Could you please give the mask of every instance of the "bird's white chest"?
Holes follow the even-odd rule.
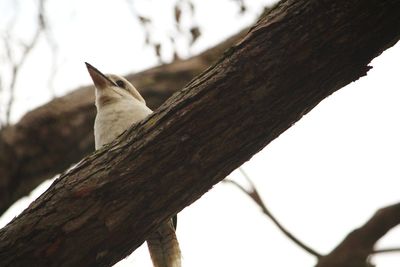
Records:
[[[144,104],[142,102],[129,100],[123,100],[125,101],[120,101],[106,105],[97,109],[97,113],[94,126],[95,141],[95,145],[96,149],[100,148],[104,145],[112,141],[133,124],[142,120],[153,112]]]

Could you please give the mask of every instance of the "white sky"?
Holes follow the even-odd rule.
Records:
[[[344,238],[346,234],[362,224],[379,208],[399,201],[400,153],[399,99],[400,75],[400,45],[398,44],[371,62],[373,68],[366,76],[344,88],[326,99],[296,124],[249,161],[243,167],[253,180],[269,208],[292,233],[321,253],[327,253]],[[180,213],[177,232],[184,258],[184,267],[211,266],[311,266],[315,263],[314,259],[283,236],[247,197],[231,185],[219,184],[195,203]],[[55,37],[59,46],[59,62],[61,66],[57,74],[54,86],[56,95],[62,95],[69,90],[91,83],[83,62],[87,61],[106,72],[124,74],[145,69],[158,64],[153,51],[143,44],[143,34],[133,18],[124,0],[116,1],[92,0],[49,1],[48,9]],[[189,56],[215,44],[252,22],[261,11],[260,7],[269,1],[247,1],[251,4],[250,13],[239,17],[237,7],[231,0],[211,1],[197,0],[195,21],[199,23],[203,34],[194,47],[188,48],[186,41],[181,38],[179,44],[181,56]],[[52,99],[47,84],[52,55],[43,39],[24,67],[17,88],[16,102],[12,120],[17,121],[26,111]],[[136,9],[142,14],[147,14],[155,20],[153,32],[160,41],[165,41],[165,33],[173,31],[171,0],[136,1]],[[25,38],[33,31],[29,15],[34,6],[31,1],[19,1],[24,19],[18,23],[15,32]],[[47,182],[26,198],[14,205],[0,220],[0,225],[4,225],[21,211],[51,183]],[[146,248],[142,248],[115,266],[151,266]],[[373,258],[378,267],[400,266],[400,257],[397,253]],[[398,227],[379,242],[379,247],[400,246],[400,232]],[[0,6],[1,13],[11,11],[10,3],[2,2]],[[4,27],[7,16],[0,19],[0,30],[4,32]],[[168,47],[164,51],[165,60],[170,60],[171,53]],[[236,180],[243,181],[237,171],[230,176]],[[185,26],[191,23],[186,18]]]

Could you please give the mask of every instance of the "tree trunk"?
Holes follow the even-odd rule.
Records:
[[[345,85],[366,74],[369,62],[400,38],[400,2],[396,0],[288,0],[281,3],[257,23],[243,39],[226,53],[224,57],[167,101],[154,113],[142,122],[132,127],[111,144],[84,159],[77,167],[57,179],[50,188],[19,216],[0,231],[0,266],[108,266],[118,261],[136,249],[160,223],[193,202],[217,183],[288,128],[326,97]]]
[[[95,114],[94,97],[94,90],[92,86],[84,86],[65,96],[56,99],[28,113],[15,125],[1,130],[0,135],[0,215],[16,201],[30,192],[38,185],[45,180],[53,177],[94,150],[93,126]],[[139,89],[151,108],[156,108],[174,92],[182,87],[219,57],[225,49],[234,44],[246,32],[243,31],[199,55],[186,60],[176,61],[170,64],[159,66],[140,73],[128,75],[127,78]]]

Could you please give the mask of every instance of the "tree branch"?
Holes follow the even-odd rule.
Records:
[[[400,224],[400,203],[381,209],[362,227],[352,232],[328,255],[322,255],[306,245],[282,226],[266,207],[259,194],[256,188],[245,172],[240,167],[239,169],[250,184],[250,190],[246,189],[235,181],[226,179],[223,181],[234,185],[251,198],[262,210],[265,215],[270,218],[273,222],[283,233],[287,237],[300,247],[318,259],[318,263],[316,267],[369,267],[373,266],[369,262],[369,256],[374,254],[400,252],[400,248],[393,248],[373,250],[376,243],[382,237],[391,229]]]
[[[400,248],[398,247],[394,248],[389,248],[381,249],[377,249],[371,252],[371,254],[376,254],[391,253],[398,253],[400,252]]]
[[[22,67],[26,61],[32,50],[37,44],[40,36],[46,27],[44,20],[44,8],[45,0],[40,0],[38,3],[37,28],[31,40],[26,44],[24,44],[23,50],[19,60],[17,62],[14,58],[12,54],[11,49],[7,40],[5,42],[5,46],[7,51],[7,55],[8,59],[11,63],[11,73],[10,84],[8,89],[10,94],[6,107],[5,112],[5,123],[7,126],[10,122],[11,112],[14,101],[15,91],[16,84],[19,73]]]
[[[316,267],[336,267],[340,266],[351,267],[367,267],[371,266],[368,262],[368,257],[374,253],[373,249],[377,241],[385,235],[391,229],[400,224],[400,203],[380,209],[374,216],[361,227],[353,231],[329,254],[321,258]]]
[[[238,168],[242,174],[246,179],[250,185],[250,189],[248,190],[233,180],[225,179],[224,178],[223,182],[231,183],[244,193],[250,197],[261,209],[264,214],[271,219],[271,220],[282,233],[289,239],[301,248],[312,255],[318,258],[322,257],[322,255],[307,245],[295,236],[284,227],[275,217],[269,210],[262,199],[253,183],[246,173],[242,168]]]
[[[154,113],[142,122],[129,129],[111,144],[84,159],[72,170],[60,176],[44,194],[31,204],[29,208],[0,231],[0,266],[108,266],[118,261],[136,249],[159,224],[199,198],[203,194],[287,129],[322,100],[340,88],[366,74],[369,62],[400,38],[399,18],[400,2],[396,0],[324,0],[285,0],[255,25],[247,35],[215,64],[167,101]],[[371,243],[373,238],[364,241]]]
[[[94,90],[92,86],[84,86],[63,97],[58,98],[28,113],[16,124],[5,128],[0,131],[0,215],[16,201],[30,192],[38,185],[45,180],[51,178],[78,161],[83,157],[94,150],[93,127],[95,114],[94,99]],[[187,82],[206,68],[221,55],[223,51],[244,35],[245,31],[241,32],[199,55],[186,60],[176,61],[170,64],[160,66],[135,74],[131,74],[126,77],[139,89],[151,108],[156,108],[168,97],[178,89],[183,87]]]

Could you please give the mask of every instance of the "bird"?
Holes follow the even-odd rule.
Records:
[[[95,87],[95,104],[97,112],[94,125],[95,147],[96,151],[112,141],[135,123],[141,121],[153,112],[146,104],[144,99],[133,85],[129,81],[124,78],[114,74],[104,74],[90,64],[85,62],[87,69]],[[174,217],[161,224],[158,229],[147,237],[147,243],[151,258],[154,267],[181,267],[181,252],[175,231],[176,227],[176,214]]]

